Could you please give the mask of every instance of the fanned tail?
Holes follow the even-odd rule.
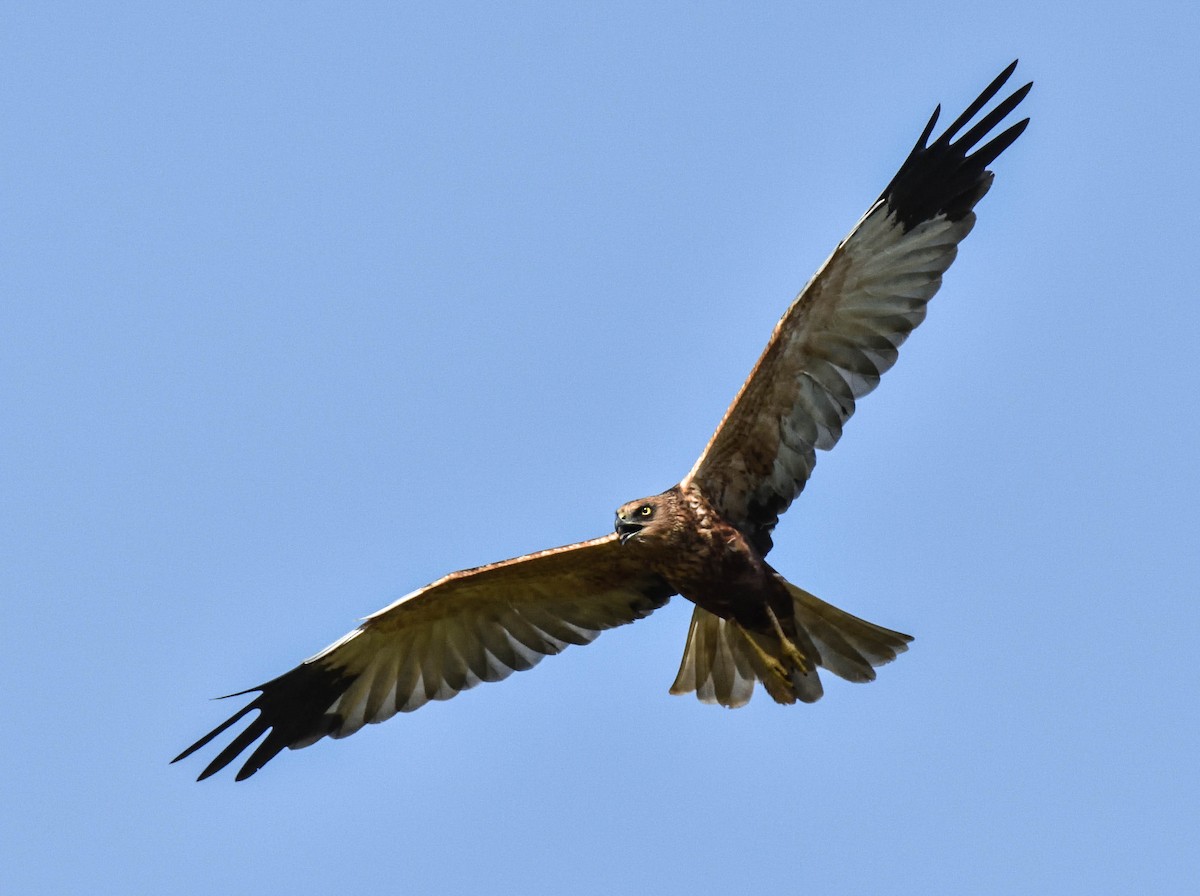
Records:
[[[783,580],[793,598],[797,626],[807,631],[819,653],[818,664],[839,677],[852,682],[873,681],[876,677],[875,668],[888,663],[907,650],[914,637],[866,621],[832,605],[791,583]]]
[[[827,603],[780,577],[793,599],[794,625],[788,621],[776,622],[773,633],[749,631],[735,621],[724,619],[697,606],[694,611],[679,672],[670,690],[673,695],[695,692],[699,700],[732,708],[746,705],[753,693],[756,680],[777,703],[816,702],[824,693],[816,667],[822,667],[848,681],[861,682],[875,680],[875,668],[891,661],[911,643],[913,637],[870,623]]]

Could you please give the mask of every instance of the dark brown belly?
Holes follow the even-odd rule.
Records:
[[[763,564],[750,567],[716,570],[709,576],[689,577],[688,582],[670,582],[682,596],[715,615],[736,621],[750,630],[767,632],[774,631],[766,608],[770,607],[780,621],[790,620],[793,614],[791,597],[769,567]]]

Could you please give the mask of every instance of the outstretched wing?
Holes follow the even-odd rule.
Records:
[[[200,781],[226,766],[262,736],[266,736],[242,766],[236,780],[247,779],[284,748],[306,747],[326,736],[340,738],[432,700],[445,700],[483,681],[498,681],[572,645],[590,643],[604,630],[642,618],[667,602],[673,592],[661,579],[640,567],[613,535],[452,574],[405,597],[366,619],[362,625],[286,674],[236,695],[259,692],[252,702],[175,758],[177,762],[203,747],[255,709],[259,715],[199,774]]]
[[[934,143],[926,145],[941,111],[938,107],[908,158],[874,205],[808,283],[775,328],[771,340],[683,485],[696,485],[716,507],[764,552],[771,547],[770,533],[781,514],[802,491],[815,463],[815,450],[833,448],[858,399],[872,390],[897,358],[900,345],[925,316],[926,306],[975,221],[972,209],[989,188],[994,175],[985,169],[1024,131],[1029,119],[1016,123],[976,149],[1028,93],[1031,83],[1017,90],[957,139],[958,132],[996,95],[1015,69],[1014,61]]]

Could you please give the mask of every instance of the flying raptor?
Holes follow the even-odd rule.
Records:
[[[906,650],[911,637],[856,618],[790,583],[765,561],[779,517],[802,491],[814,467],[816,449],[831,450],[860,398],[870,392],[897,359],[899,347],[925,316],[926,306],[975,221],[973,209],[993,182],[988,166],[1026,129],[1026,118],[991,136],[1033,86],[1025,84],[967,127],[1000,91],[1017,66],[1015,61],[932,143],[939,105],[892,181],[790,305],[698,461],[680,482],[660,494],[626,503],[616,511],[615,531],[603,537],[450,574],[366,618],[361,625],[289,672],[238,695],[257,693],[251,702],[172,761],[189,756],[256,710],[257,714],[200,773],[201,780],[224,768],[261,738],[235,776],[245,780],[281,751],[353,734],[364,726],[526,669],[572,644],[588,644],[603,631],[645,617],[678,593],[695,604],[681,665],[670,691],[731,708],[746,704],[758,681],[777,703],[816,702],[823,694],[818,667],[855,683],[874,680],[876,668]]]

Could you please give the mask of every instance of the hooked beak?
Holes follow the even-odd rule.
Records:
[[[642,524],[624,518],[618,514],[615,521],[615,530],[619,537],[620,543],[623,544],[630,538],[637,533],[643,528]]]

